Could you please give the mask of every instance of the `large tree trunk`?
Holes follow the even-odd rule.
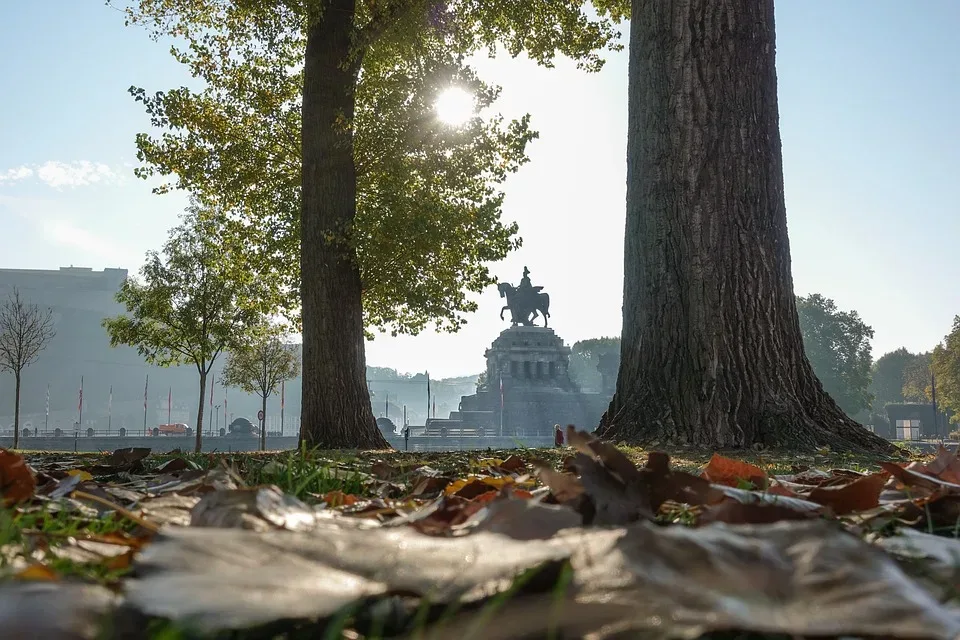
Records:
[[[20,427],[20,423],[19,419],[20,415],[21,374],[18,370],[15,374],[15,405],[14,428],[14,434],[13,449],[19,449]]]
[[[204,366],[199,373],[200,382],[199,393],[199,398],[198,415],[196,423],[195,446],[195,453],[201,453],[202,449],[202,428],[204,408],[204,403],[206,387],[206,381],[207,373]]]
[[[622,353],[617,390],[599,431],[604,438],[637,442],[713,447],[784,446],[807,448],[826,445],[839,449],[892,450],[892,446],[848,418],[822,389],[804,354],[793,288],[784,198],[775,65],[774,0],[633,0],[630,45],[627,198]]]
[[[303,345],[301,439],[308,447],[335,448],[389,448],[376,426],[366,383],[361,280],[355,251],[348,239],[356,213],[356,177],[352,129],[358,66],[350,59],[356,0],[330,0],[308,32],[305,60],[302,117],[301,296],[302,303]]]

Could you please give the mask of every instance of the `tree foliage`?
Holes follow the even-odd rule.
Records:
[[[464,59],[483,49],[526,55],[548,66],[558,54],[575,57],[585,69],[598,69],[603,62],[596,51],[616,45],[617,34],[609,21],[589,15],[580,2],[532,0],[523,3],[402,1],[357,2],[352,64],[358,65],[355,120],[342,125],[353,128],[358,187],[356,220],[334,240],[348,244],[356,254],[362,275],[364,315],[367,326],[398,333],[415,333],[434,322],[440,329],[457,330],[477,305],[470,295],[493,282],[486,265],[520,245],[516,225],[501,221],[502,183],[527,160],[526,145],[536,137],[526,117],[511,122],[487,113],[500,90],[480,80]],[[300,105],[306,29],[327,4],[319,1],[137,0],[128,7],[128,22],[146,25],[156,37],[176,36],[178,43],[171,52],[203,85],[198,91],[185,87],[153,94],[131,87],[134,97],[143,103],[158,134],[138,134],[139,176],[176,176],[158,191],[177,186],[219,201],[230,214],[220,220],[222,231],[246,245],[249,251],[236,255],[238,269],[252,270],[272,284],[271,302],[295,318],[299,303]],[[457,128],[438,121],[433,109],[437,95],[451,85],[473,92],[480,115]]]
[[[607,366],[611,367],[614,377],[619,366],[620,354],[620,337],[602,337],[577,341],[571,348],[569,373],[573,381],[584,390],[600,391],[603,387],[603,382],[599,367],[601,358],[605,359]]]
[[[18,289],[14,288],[11,294],[0,306],[0,369],[15,375],[14,449],[19,447],[19,423],[21,378],[23,370],[35,361],[53,338],[55,334],[52,310],[27,302],[21,295]]]
[[[905,372],[918,356],[910,352],[906,348],[902,347],[878,357],[872,368],[870,391],[874,398],[873,407],[874,413],[885,414],[884,407],[888,404],[904,403],[903,391],[905,382]]]
[[[230,266],[234,247],[216,236],[216,226],[205,214],[210,212],[194,202],[182,218],[182,223],[172,230],[161,254],[154,251],[148,253],[146,262],[140,270],[140,280],[127,278],[116,297],[126,308],[127,314],[104,320],[103,324],[110,336],[111,346],[125,345],[134,346],[147,362],[161,366],[194,364],[199,374],[199,406],[196,427],[196,451],[200,452],[206,377],[220,354],[239,343],[246,329],[257,316],[250,302],[255,298],[252,278],[242,276]]]
[[[952,330],[932,352],[932,368],[936,378],[938,408],[942,411],[949,411],[951,415],[951,422],[960,422],[960,316],[955,316],[953,323]]]
[[[926,403],[932,401],[932,353],[926,351],[925,353],[915,354],[904,370],[903,379],[902,395],[905,402]]]
[[[273,327],[261,322],[248,341],[228,352],[223,374],[225,385],[237,387],[246,393],[254,394],[260,397],[262,402],[261,409],[266,419],[267,398],[278,391],[281,383],[300,375],[300,358],[295,346],[284,342],[280,333]],[[261,427],[261,449],[266,449],[266,429]]]
[[[805,353],[824,389],[848,415],[854,416],[871,407],[873,398],[870,392],[872,358],[870,341],[874,335],[873,329],[864,323],[856,311],[840,311],[833,301],[819,294],[812,294],[805,297],[797,296],[797,308]]]

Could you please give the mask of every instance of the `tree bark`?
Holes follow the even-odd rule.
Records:
[[[358,67],[350,58],[355,16],[355,0],[329,0],[308,30],[305,59],[302,116],[301,288],[303,336],[301,439],[306,446],[325,448],[389,448],[376,426],[366,383],[361,279],[355,251],[349,239],[356,212],[356,175],[352,128]]]
[[[785,208],[778,116],[773,0],[633,0],[630,38],[627,196],[622,356],[616,392],[598,432],[605,438],[632,442],[738,448],[759,445],[807,449],[827,445],[836,449],[890,451],[893,446],[849,419],[823,390],[804,354],[794,295]]]
[[[14,428],[14,434],[13,449],[19,449],[20,428],[20,424],[19,420],[20,414],[21,375],[18,370],[15,374],[15,405]]]
[[[195,445],[195,453],[202,453],[202,427],[206,386],[206,381],[207,373],[204,366],[199,373],[200,381],[199,398],[198,415],[196,424]]]
[[[261,422],[261,450],[266,452],[266,435],[267,399],[268,395],[264,392],[261,396],[262,403],[261,408],[263,419]]]

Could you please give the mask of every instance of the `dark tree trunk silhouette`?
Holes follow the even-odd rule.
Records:
[[[356,12],[355,0],[330,0],[308,30],[305,59],[302,116],[301,294],[303,331],[301,439],[307,446],[326,448],[386,448],[390,447],[376,426],[366,382],[361,278],[354,248],[343,240],[351,233],[356,211],[356,175],[352,128],[359,65],[351,50]]]
[[[15,405],[14,428],[14,436],[13,449],[19,449],[20,427],[20,408],[21,386],[21,375],[19,371],[15,373]]]
[[[774,7],[773,0],[633,0],[630,37],[627,200],[622,355],[616,392],[598,432],[613,440],[712,447],[787,446],[806,448],[829,445],[837,449],[890,451],[893,446],[848,418],[822,389],[804,354],[794,295],[784,199],[775,66]]]
[[[196,424],[195,445],[195,453],[202,453],[202,428],[206,387],[206,380],[207,374],[206,370],[206,365],[199,368],[200,378],[198,415]]]

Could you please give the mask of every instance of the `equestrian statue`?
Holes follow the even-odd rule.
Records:
[[[520,324],[524,326],[533,326],[533,321],[542,315],[545,327],[548,326],[549,310],[549,295],[542,292],[543,286],[532,286],[529,276],[529,270],[524,266],[523,276],[518,286],[514,287],[508,283],[502,282],[498,284],[498,290],[501,298],[505,298],[507,304],[501,309],[500,316],[502,321],[504,317],[504,311],[510,309],[512,326]]]

